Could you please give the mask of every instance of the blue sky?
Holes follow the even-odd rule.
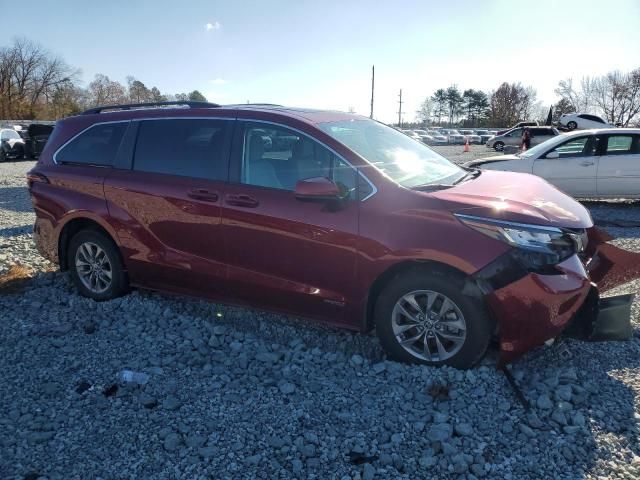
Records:
[[[461,88],[495,89],[502,81],[517,81],[536,87],[539,99],[546,104],[556,101],[553,91],[559,79],[601,74],[613,69],[628,70],[640,67],[640,0],[586,1],[431,1],[318,0],[219,1],[192,0],[174,1],[120,0],[98,1],[59,0],[55,2],[31,0],[18,8],[28,21],[4,21],[0,33],[0,45],[6,45],[17,35],[37,41],[82,71],[82,80],[86,84],[99,72],[124,83],[128,74],[164,92],[174,93],[198,89],[211,101],[222,103],[263,102],[346,110],[350,107],[363,114],[369,114],[371,64],[376,65],[376,92],[375,117],[386,122],[397,119],[397,93],[403,88],[405,120],[412,120],[421,101],[437,88],[456,84]],[[16,8],[13,0],[0,0],[2,12]]]

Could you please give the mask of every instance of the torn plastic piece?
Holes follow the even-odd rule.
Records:
[[[595,227],[588,229],[588,235],[589,241],[587,247],[586,254],[590,259],[587,265],[587,270],[591,279],[597,286],[601,293],[603,292],[637,278],[640,277],[640,253],[627,251],[610,244],[606,243],[614,238],[611,235]]]
[[[633,294],[622,295],[603,298],[599,298],[598,289],[593,285],[584,304],[572,320],[563,335],[585,341],[623,341],[628,340],[634,335],[630,319],[630,309],[634,298]]]

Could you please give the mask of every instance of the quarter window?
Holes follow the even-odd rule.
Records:
[[[87,164],[91,165],[108,166],[112,165],[128,123],[129,122],[120,122],[116,123],[98,124],[91,127],[83,132],[66,145],[56,154],[55,159],[57,163]]]
[[[153,120],[141,121],[138,132],[133,165],[134,170],[139,171],[216,180],[227,180],[228,159],[225,153],[225,135],[229,122],[223,120],[193,119],[172,119],[170,120]]]
[[[241,177],[242,183],[285,190],[294,191],[297,181],[315,177],[325,177],[334,181],[343,192],[354,198],[356,187],[356,170],[326,148],[315,141],[304,135],[282,127],[274,127],[261,124],[250,123],[245,130]]]

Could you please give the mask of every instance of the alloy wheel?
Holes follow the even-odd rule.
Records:
[[[450,358],[460,351],[466,339],[467,326],[463,314],[455,303],[441,293],[428,290],[417,290],[406,294],[397,301],[392,312],[392,324],[393,332],[398,343],[409,353],[417,358],[431,362],[442,362]]]
[[[113,272],[111,263],[105,251],[98,245],[92,242],[84,242],[77,248],[75,256],[75,265],[78,276],[84,286],[94,293],[99,294],[105,292],[111,285]]]

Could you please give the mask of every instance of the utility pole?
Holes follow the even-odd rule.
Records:
[[[399,94],[399,102],[398,121],[398,127],[401,128],[402,124],[402,103],[403,105],[402,96],[402,89],[400,89]]]
[[[371,89],[371,103],[370,118],[373,119],[374,103],[374,88],[375,82],[374,84],[375,78],[375,66],[372,66],[372,70]]]

